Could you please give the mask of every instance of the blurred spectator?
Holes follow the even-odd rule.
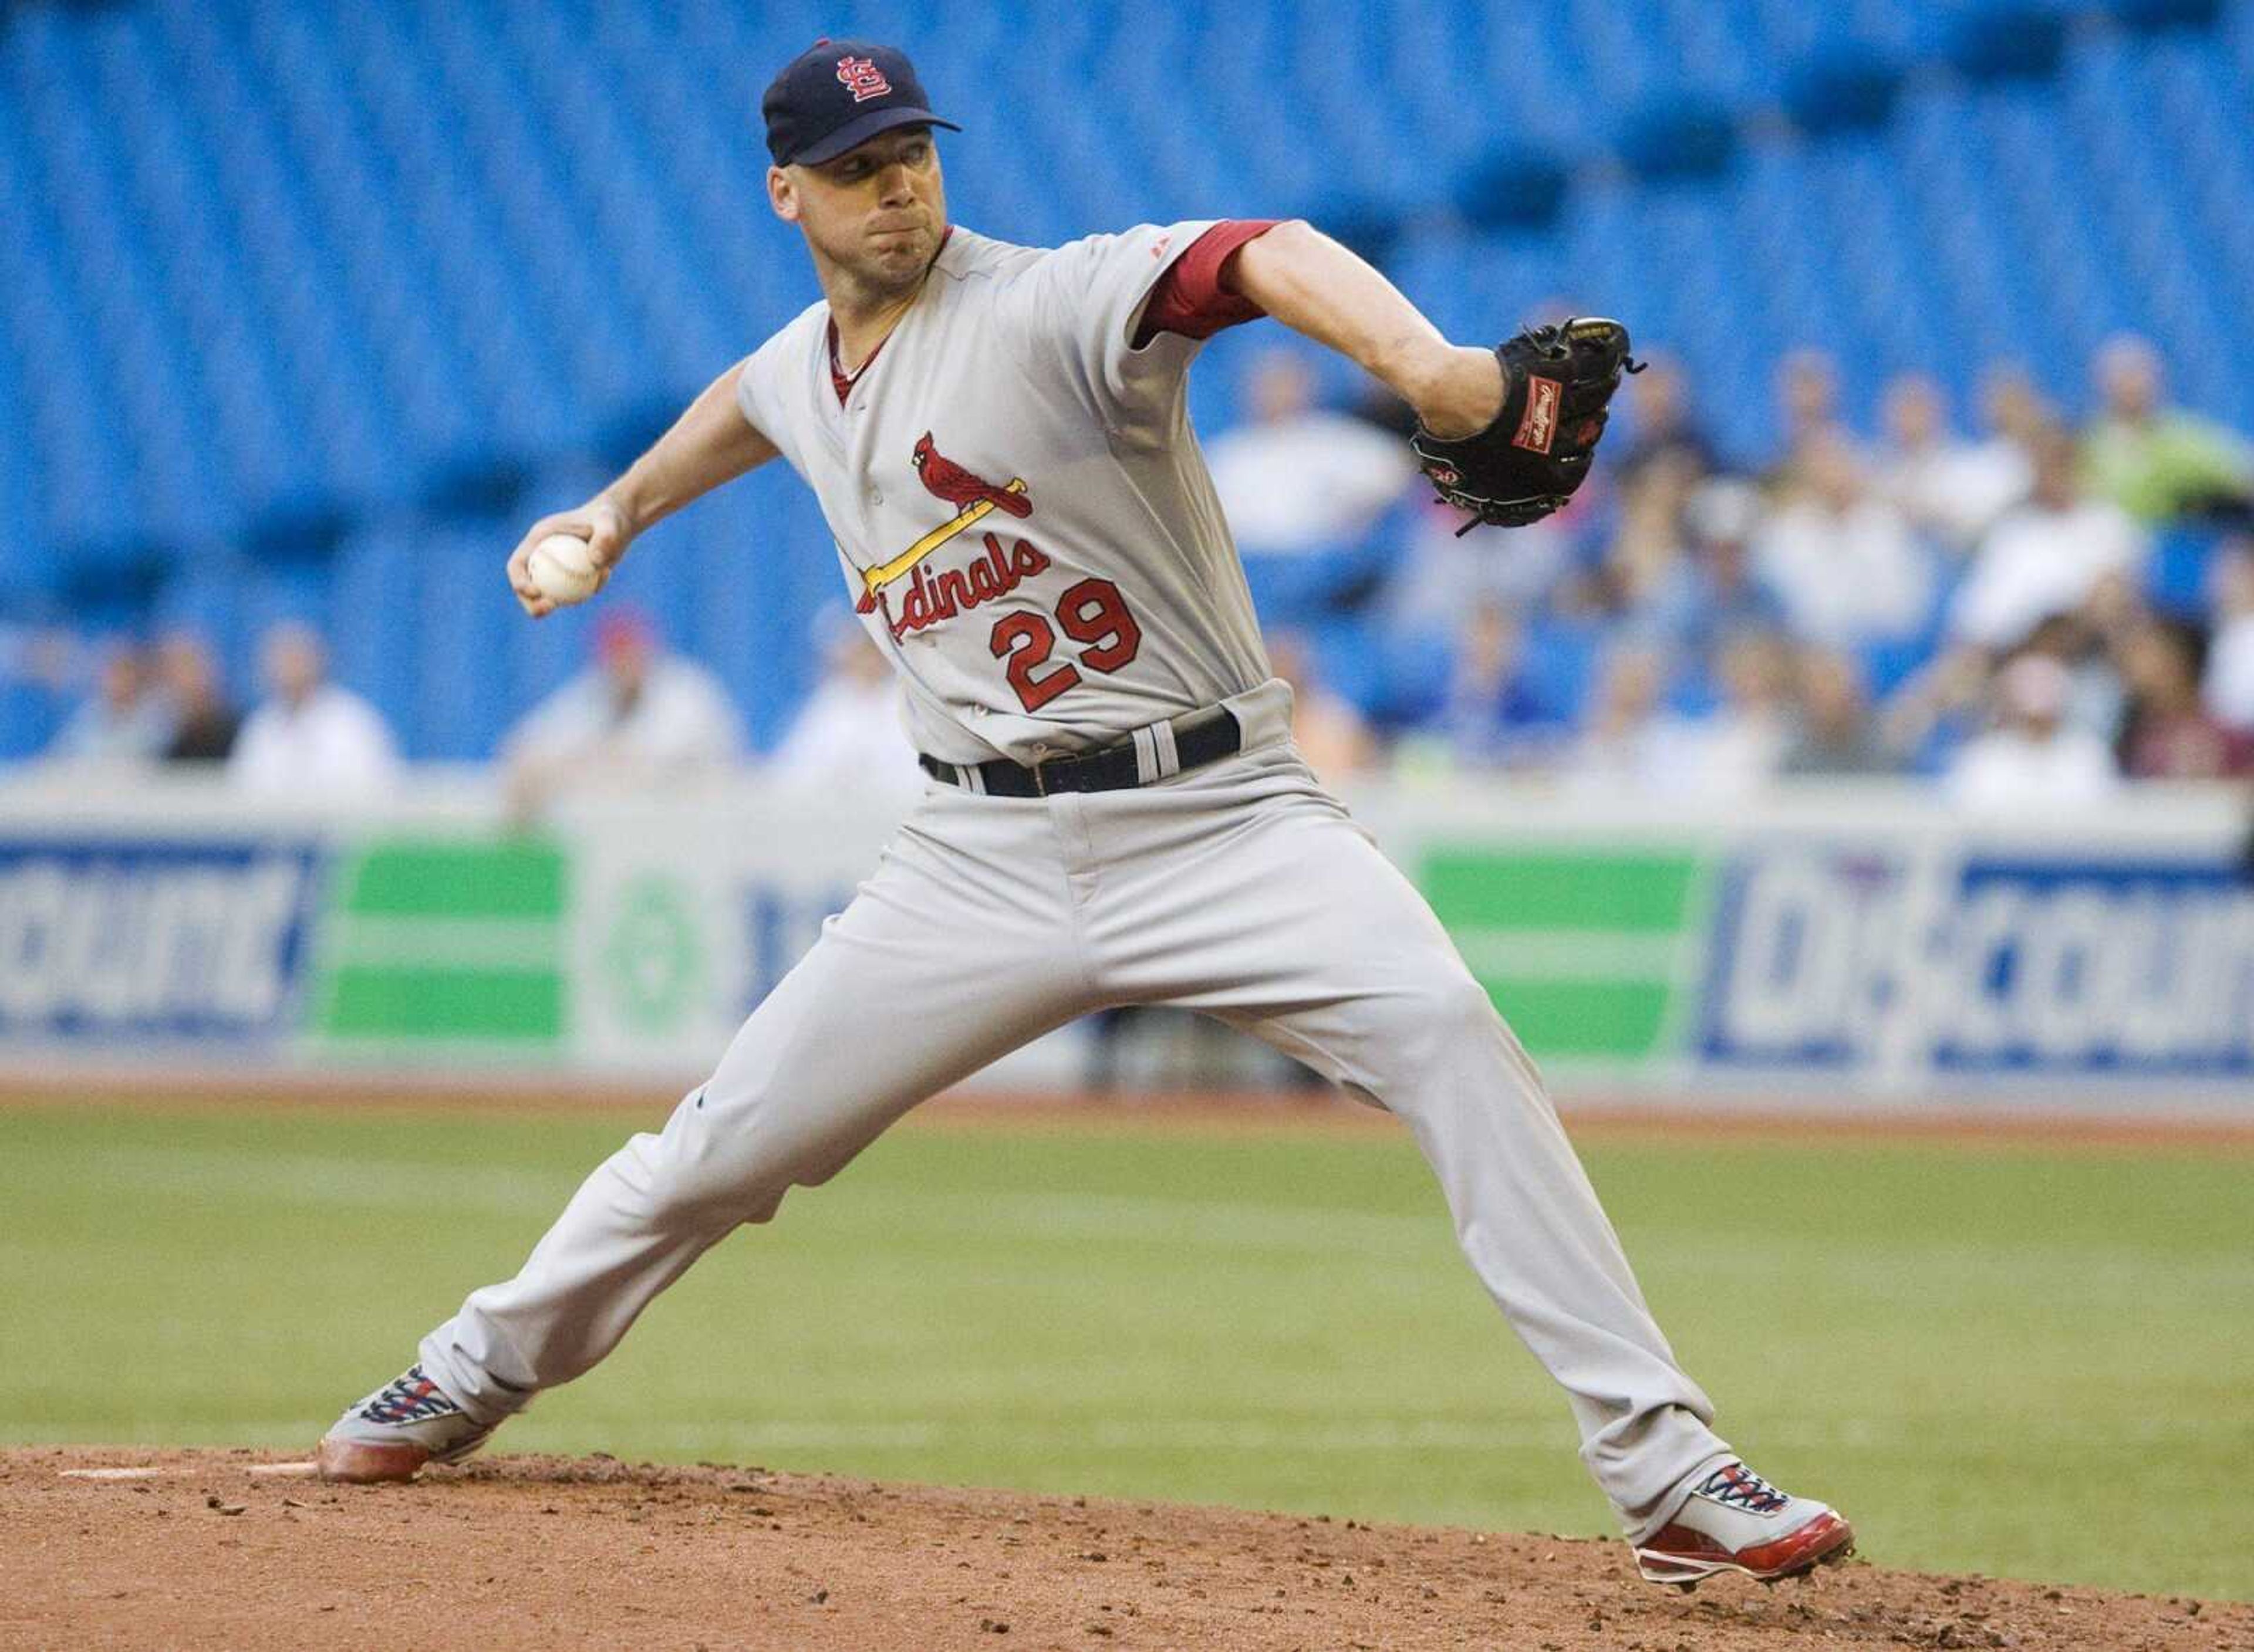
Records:
[[[1741,798],[1773,775],[1786,733],[1777,639],[1746,637],[1731,643],[1722,657],[1722,704],[1711,717],[1684,717],[1666,706],[1666,657],[1647,647],[1617,647],[1605,662],[1589,720],[1561,773],[1567,790],[1606,798],[1662,794],[1665,798]]]
[[[1938,382],[1923,374],[1905,374],[1888,384],[1881,408],[1885,444],[1881,452],[1880,489],[1912,525],[1956,553],[1969,550],[1982,532],[2005,510],[2025,497],[2031,480],[2031,463],[2011,439],[1977,444],[1959,439],[1950,425],[1946,399]]]
[[[75,681],[76,642],[68,634],[54,626],[13,624],[0,616],[0,774],[9,761],[46,752],[77,704],[80,686]]]
[[[262,667],[271,696],[243,722],[227,763],[228,778],[242,789],[273,795],[335,797],[376,791],[397,777],[401,762],[392,734],[377,710],[361,697],[326,680],[326,653],[319,636],[302,623],[284,622],[270,629],[262,645]]]
[[[2044,619],[2077,607],[2109,570],[2132,574],[2141,566],[2147,550],[2146,537],[2126,514],[2109,500],[2085,497],[2079,480],[2077,454],[2071,435],[2054,425],[2038,439],[2034,486],[2029,499],[2000,519],[1984,536],[1966,579],[1955,594],[1949,627],[1956,637],[2001,653],[2013,648]]]
[[[1257,358],[1247,373],[1243,421],[1218,436],[1208,448],[1209,466],[1223,510],[1240,550],[1256,554],[1292,550],[1358,536],[1400,495],[1416,467],[1405,444],[1363,420],[1317,407],[1315,374],[1307,360],[1294,350],[1272,350]]]
[[[1790,732],[1787,709],[1792,676],[1792,652],[1781,637],[1746,633],[1733,639],[1721,651],[1718,667],[1722,703],[1712,715],[1684,731],[1686,749],[1678,757],[1688,765],[1687,788],[1705,795],[1737,797],[1756,791],[1775,775]]]
[[[1628,636],[1671,645],[1688,624],[1693,580],[1686,544],[1685,515],[1696,475],[1688,457],[1677,452],[1652,460],[1623,491],[1614,532],[1592,577],[1593,588],[1582,593],[1578,606],[1619,619]]]
[[[1759,788],[1772,774],[1786,734],[1782,706],[1782,648],[1776,638],[1740,637],[1726,649],[1722,662],[1723,705],[1707,719],[1693,719],[1664,709],[1665,661],[1656,650],[1634,647],[1617,648],[1606,663],[1585,735],[1569,760],[1563,777],[1570,789],[1592,796],[1740,797]]]
[[[1710,438],[1696,421],[1684,368],[1673,357],[1655,353],[1622,401],[1633,421],[1633,437],[1618,459],[1616,473],[1624,490],[1631,488],[1651,465],[1662,462],[1674,466],[1692,479],[1702,478],[1718,467],[1718,452]]]
[[[1804,346],[1787,353],[1777,363],[1774,381],[1779,424],[1779,444],[1774,463],[1761,480],[1770,491],[1780,495],[1788,494],[1805,486],[1804,465],[1812,452],[1820,446],[1837,446],[1860,459],[1857,443],[1838,416],[1839,387],[1837,363],[1830,353]]]
[[[1459,537],[1463,514],[1434,500],[1411,508],[1409,530],[1400,550],[1400,563],[1387,584],[1382,612],[1384,628],[1396,644],[1444,649],[1464,613],[1480,602],[1496,602],[1528,609],[1544,601],[1572,565],[1574,550],[1572,522],[1554,516],[1529,526],[1505,531],[1480,530]]]
[[[0,622],[0,683],[18,684],[52,693],[63,694],[72,689],[79,648],[69,633],[55,626],[19,626]]]
[[[606,608],[593,626],[594,662],[527,714],[502,743],[515,813],[531,812],[558,784],[583,781],[632,783],[657,770],[726,765],[739,760],[745,743],[740,718],[718,681],[703,667],[665,652],[652,624],[634,608],[620,604]]]
[[[2225,725],[2238,731],[2254,731],[2254,539],[2238,538],[2227,542],[2216,561],[2212,580],[2215,606],[2215,626],[2202,680],[2202,698],[2208,710]]]
[[[904,723],[903,693],[888,663],[856,620],[830,609],[815,628],[823,638],[822,675],[763,766],[764,773],[785,788],[829,794],[868,794],[907,801],[919,790],[923,777]]]
[[[1804,346],[1789,351],[1779,360],[1776,381],[1784,445],[1788,451],[1816,436],[1834,430],[1838,424],[1838,378],[1837,365],[1830,354],[1818,348]]]
[[[1525,668],[1525,628],[1517,613],[1505,604],[1488,600],[1470,606],[1452,654],[1446,701],[1439,716],[1439,732],[1454,760],[1468,766],[1488,766],[1513,763],[1565,725],[1568,708],[1548,704]]]
[[[1623,647],[1614,649],[1602,668],[1583,733],[1567,764],[1564,777],[1571,789],[1588,794],[1619,796],[1646,789],[1665,771],[1664,746],[1670,733],[1679,733],[1660,712],[1665,671],[1660,654],[1652,648]]]
[[[214,657],[201,638],[177,632],[162,640],[158,648],[158,669],[176,718],[172,737],[162,754],[168,762],[206,762],[224,761],[231,752],[241,729],[241,718],[223,696]]]
[[[1989,432],[1988,440],[2011,443],[2029,460],[2039,440],[2045,431],[2062,422],[2057,409],[2048,400],[2024,364],[1999,358],[1986,364],[1982,372],[1978,392],[1982,418]]]
[[[2132,619],[2113,618],[2105,602],[2095,595],[2081,609],[2046,618],[2026,637],[2021,651],[2053,658],[2067,671],[2068,686],[2062,716],[2067,724],[2089,732],[2111,746],[2122,726],[2126,696],[2115,662],[2114,639],[2122,636],[2143,617],[2140,611]]]
[[[1755,565],[1783,604],[1792,631],[1803,640],[1837,648],[1911,635],[1923,627],[1934,602],[1933,561],[1895,507],[1868,489],[1858,454],[1838,433],[1820,430],[1808,437],[1796,465],[1798,485],[1770,516],[1754,540]]]
[[[1994,697],[1998,726],[1965,745],[1950,764],[1945,778],[1949,796],[1962,807],[1981,812],[2026,812],[2097,803],[2118,786],[2118,772],[2104,740],[2063,720],[2070,680],[2065,668],[2048,655],[2027,654],[2012,660],[1994,679]]]
[[[1313,654],[1304,638],[1289,631],[1275,634],[1267,640],[1271,670],[1294,690],[1292,739],[1310,767],[1326,784],[1343,781],[1369,767],[1377,755],[1376,744],[1364,720],[1350,702],[1325,687],[1318,676]]]
[[[1880,738],[1871,712],[1862,674],[1852,657],[1830,649],[1802,649],[1796,662],[1800,710],[1790,738],[1777,764],[1777,773],[1793,777],[1870,775],[1892,772],[1898,765]]]
[[[1693,555],[1683,566],[1681,581],[1674,599],[1679,620],[1671,632],[1676,640],[1710,669],[1730,639],[1746,634],[1768,634],[1786,629],[1785,606],[1756,570],[1751,543],[1762,522],[1762,500],[1752,484],[1732,478],[1706,481],[1690,498],[1684,511]]]
[[[156,682],[146,654],[135,643],[120,640],[102,653],[93,692],[69,717],[47,749],[49,757],[68,762],[130,763],[152,761],[162,753],[173,735],[174,712]]]
[[[2104,410],[2087,436],[2085,455],[2091,489],[2146,523],[2227,504],[2244,508],[2254,497],[2254,447],[2224,427],[2162,403],[2163,370],[2159,353],[2146,339],[2124,334],[2106,343],[2096,358],[2095,374]]]
[[[1987,433],[1975,449],[1982,457],[1985,482],[1997,506],[1996,514],[2023,500],[2033,486],[2035,453],[2046,431],[2062,421],[2024,368],[2005,360],[1990,363],[1982,374],[1978,394],[1981,419]]]
[[[2131,779],[2177,780],[2215,780],[2248,774],[2250,753],[2254,753],[2254,735],[2229,729],[2204,708],[2200,698],[2201,641],[2198,634],[2165,619],[2148,618],[2134,629],[2118,648],[2120,671],[2130,697],[2121,744],[2122,768]]]
[[[1990,654],[1978,647],[1961,645],[1948,648],[1917,669],[1883,707],[1880,718],[1881,744],[1887,751],[1899,755],[1914,772],[1928,775],[1944,773],[1948,764],[1980,728],[1984,718],[1993,673]]]

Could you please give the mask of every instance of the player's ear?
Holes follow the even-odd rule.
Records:
[[[799,199],[794,181],[788,169],[777,165],[771,165],[766,173],[766,187],[771,206],[777,216],[787,221],[796,222],[800,215]]]

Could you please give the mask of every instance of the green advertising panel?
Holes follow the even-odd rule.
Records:
[[[367,844],[339,861],[315,988],[312,1032],[319,1039],[346,1043],[487,1042],[517,1047],[556,1045],[564,1031],[565,857],[554,844],[531,838],[494,842],[402,839]]]
[[[1687,945],[1695,945],[1704,905],[1702,863],[1690,853],[1503,850],[1472,844],[1429,848],[1418,864],[1421,886],[1478,979],[1526,1044],[1546,1058],[1634,1062],[1671,1053],[1686,1005],[1680,1001]]]

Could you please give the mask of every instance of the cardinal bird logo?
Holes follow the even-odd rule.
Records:
[[[997,486],[941,454],[935,448],[931,432],[928,431],[915,443],[912,459],[925,488],[937,497],[962,508],[984,500],[1011,515],[1022,519],[1029,515],[1032,508],[1021,480],[1014,480],[1010,488]]]
[[[871,612],[881,588],[906,576],[931,552],[975,526],[998,509],[1018,520],[1029,517],[1033,508],[1024,478],[1015,477],[999,486],[945,457],[938,451],[928,430],[914,444],[911,459],[924,487],[935,497],[956,508],[956,514],[948,521],[919,538],[900,555],[880,565],[861,570],[864,589],[856,606],[860,612]]]

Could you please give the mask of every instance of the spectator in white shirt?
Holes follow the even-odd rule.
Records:
[[[2208,710],[2225,725],[2237,731],[2254,731],[2254,539],[2237,537],[2227,542],[2219,552],[2211,578],[2215,611],[2214,629],[2202,683],[2202,698]]]
[[[379,712],[363,698],[326,680],[326,652],[321,639],[307,626],[291,620],[270,630],[262,645],[262,668],[271,696],[245,719],[227,762],[227,778],[239,788],[263,794],[326,798],[361,796],[379,791],[396,778],[402,764],[394,737]]]
[[[1790,629],[1802,640],[1835,648],[1910,636],[1925,623],[1934,599],[1933,560],[1897,508],[1868,489],[1859,459],[1843,437],[1821,430],[1807,438],[1795,464],[1796,487],[1760,528],[1754,546],[1755,567],[1782,604]]]
[[[816,627],[823,637],[823,676],[801,706],[764,766],[764,773],[781,788],[824,796],[865,795],[906,803],[918,793],[923,780],[915,750],[905,730],[903,694],[892,669],[858,623],[835,609],[825,613]]]
[[[1250,590],[1264,623],[1306,626],[1364,602],[1383,581],[1390,551],[1371,531],[1416,473],[1406,443],[1362,419],[1317,408],[1314,375],[1305,360],[1281,349],[1259,359],[1247,381],[1248,420],[1218,437],[1207,451],[1216,495],[1238,549]]]
[[[701,666],[665,653],[652,623],[631,606],[614,606],[599,615],[594,628],[594,662],[531,710],[506,738],[502,750],[516,811],[527,814],[562,783],[634,784],[659,772],[674,773],[731,765],[741,757],[745,743],[740,717],[716,677]]]
[[[2069,433],[2053,426],[2038,438],[2034,487],[2027,500],[2002,517],[1984,536],[1965,582],[1956,593],[1950,619],[1950,634],[1963,640],[2001,653],[2015,648],[2046,618],[2079,607],[2109,571],[2135,577],[2147,552],[2146,537],[2124,511],[2112,502],[2087,496],[2079,481],[2077,449]]]
[[[1886,388],[1882,415],[1886,441],[1881,460],[1881,488],[1912,524],[1955,553],[1966,552],[2002,512],[2024,498],[2032,481],[2032,466],[2025,452],[2009,438],[1977,444],[1960,440],[1950,427],[1947,402],[1939,384],[1926,374],[1901,374]]]
[[[2119,774],[2113,753],[2103,738],[2065,720],[2070,679],[2065,667],[2047,654],[2027,654],[2014,660],[1996,676],[1994,687],[1999,725],[1961,747],[1949,766],[1944,782],[1950,800],[1969,810],[1986,814],[2038,812],[2096,804],[2118,789]]]
[[[1286,349],[1263,355],[1250,369],[1246,395],[1248,420],[1221,434],[1208,448],[1208,466],[1219,500],[1240,552],[1249,556],[1302,554],[1355,539],[1399,496],[1416,470],[1405,444],[1363,420],[1317,407],[1314,374],[1303,358]]]
[[[120,641],[108,646],[101,657],[93,694],[75,710],[48,746],[46,754],[51,760],[76,763],[128,764],[149,762],[160,757],[172,739],[176,721],[174,710],[154,678],[147,655],[133,643]]]

